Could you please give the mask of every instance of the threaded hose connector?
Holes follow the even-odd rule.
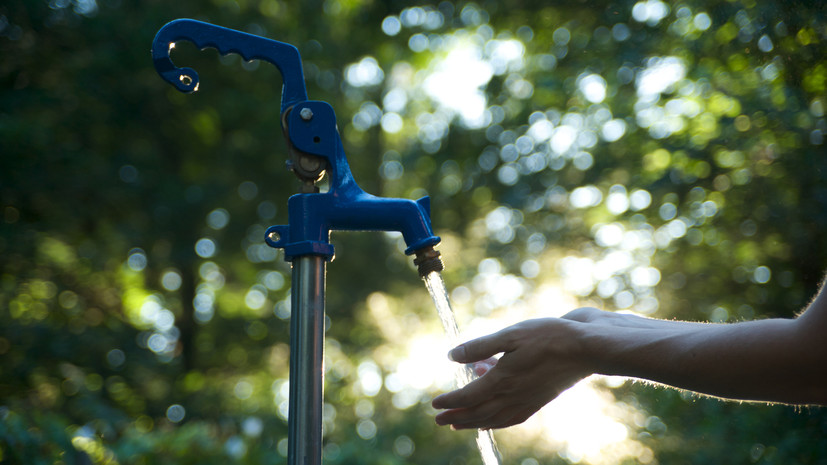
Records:
[[[443,270],[444,268],[443,264],[440,258],[440,252],[435,250],[431,245],[415,252],[414,266],[416,264],[419,275],[423,278],[431,272],[435,271],[439,272]]]

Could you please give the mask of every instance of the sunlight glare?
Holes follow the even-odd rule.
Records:
[[[615,119],[605,122],[601,129],[601,135],[605,141],[610,142],[614,142],[618,140],[625,134],[626,130],[626,124],[624,120],[620,119]]]
[[[380,83],[384,80],[384,73],[378,64],[375,58],[368,56],[363,58],[357,63],[348,65],[345,71],[345,78],[348,83],[355,87],[364,87],[376,85]]]
[[[600,75],[594,74],[590,74],[579,79],[578,86],[580,90],[588,101],[592,103],[600,103],[605,99],[607,92],[607,83]]]
[[[435,60],[434,69],[424,82],[424,89],[429,96],[435,100],[442,106],[459,115],[463,123],[470,128],[478,128],[483,126],[485,122],[486,97],[481,88],[489,82],[493,75],[492,66],[482,59],[482,54],[479,48],[470,43],[461,43],[454,48],[441,60]]]
[[[647,67],[638,75],[637,86],[637,93],[641,101],[650,102],[657,101],[660,95],[668,91],[677,83],[685,77],[686,73],[686,68],[683,62],[680,58],[672,56],[666,57],[654,57],[648,60]]]
[[[485,45],[486,53],[490,58],[490,63],[493,68],[495,74],[500,75],[508,71],[519,71],[524,66],[523,59],[525,51],[525,47],[520,41],[511,39],[509,40],[491,40]]]
[[[573,127],[566,124],[555,129],[552,134],[550,142],[550,146],[553,152],[559,154],[566,153],[574,144],[577,138],[578,131]]]

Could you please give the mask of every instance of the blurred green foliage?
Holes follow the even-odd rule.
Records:
[[[172,58],[201,72],[201,91],[182,96],[156,76],[148,53],[155,31],[172,18],[190,17],[292,43],[301,49],[310,98],[332,103],[355,178],[368,192],[397,197],[432,196],[434,228],[444,237],[445,275],[465,321],[508,314],[539,300],[534,311],[559,314],[570,308],[544,308],[542,289],[560,289],[579,303],[667,318],[724,321],[793,316],[815,292],[827,260],[827,192],[824,145],[827,68],[825,7],[820,2],[729,0],[574,2],[466,2],[219,0],[208,1],[12,0],[0,4],[0,320],[0,464],[285,463],[290,272],[280,254],[262,244],[265,227],[286,221],[286,200],[298,187],[283,165],[285,150],[279,126],[280,76],[273,67],[180,44]],[[333,234],[339,257],[329,266],[325,428],[327,464],[478,463],[471,436],[434,427],[428,401],[439,386],[399,386],[400,361],[420,328],[438,326],[425,293],[394,235]],[[629,383],[612,390],[618,404],[639,413],[625,428],[637,452],[599,458],[579,457],[564,447],[500,440],[508,463],[827,463],[827,417],[822,409],[736,404]]]

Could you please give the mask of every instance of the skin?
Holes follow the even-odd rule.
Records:
[[[493,334],[469,341],[453,349],[449,354],[450,359],[460,363],[474,363],[476,373],[483,375],[463,388],[435,397],[432,406],[443,411],[436,415],[436,423],[457,429],[509,427],[523,422],[558,395],[591,374],[628,376],[727,399],[796,404],[827,405],[827,292],[823,286],[816,299],[795,319],[771,319],[728,324],[712,324],[659,320],[586,308],[577,309],[560,318],[547,318],[524,321]]]

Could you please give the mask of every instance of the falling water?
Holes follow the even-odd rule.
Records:
[[[458,326],[448,296],[445,286],[440,273],[436,271],[432,271],[423,278],[426,286],[434,302],[440,319],[452,346],[454,347],[461,344]],[[491,430],[478,430],[476,441],[484,465],[500,465],[499,453]],[[461,388],[471,382],[476,377],[470,365],[462,365],[456,371],[456,380],[457,388]]]

